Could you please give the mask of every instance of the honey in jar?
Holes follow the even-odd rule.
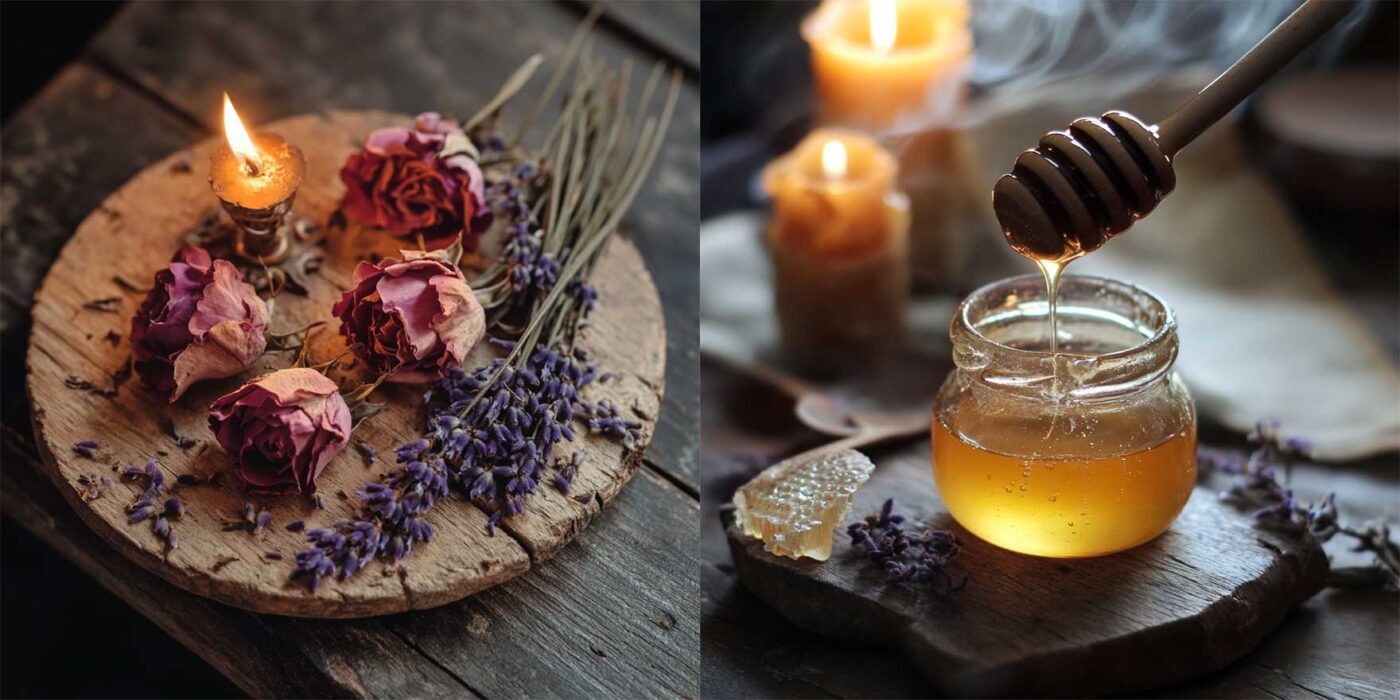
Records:
[[[959,308],[951,327],[957,369],[945,383],[936,400],[932,432],[933,468],[940,495],[951,515],[971,533],[995,545],[1018,552],[1049,557],[1083,557],[1113,553],[1145,543],[1163,532],[1183,509],[1195,483],[1195,412],[1190,396],[1171,368],[1177,353],[1176,323],[1168,307],[1150,293],[1129,284],[1095,277],[1065,276],[1060,281],[1055,339],[1050,338],[1046,286],[1039,274],[1006,280],[975,291]]]

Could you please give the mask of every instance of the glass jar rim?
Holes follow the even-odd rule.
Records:
[[[1047,348],[1019,347],[1002,341],[985,332],[999,322],[1048,316],[1048,309],[1028,313],[1028,302],[1046,306],[1044,276],[1035,273],[997,280],[973,291],[959,305],[950,325],[956,365],[981,382],[1011,392],[1037,394],[1047,391],[1080,399],[1116,395],[1142,388],[1169,373],[1178,353],[1176,315],[1158,295],[1138,285],[1110,278],[1088,275],[1063,275],[1057,297],[1062,330],[1067,321],[1092,322],[1106,329],[1118,328],[1132,333],[1127,345],[1100,353],[1087,353],[1066,349],[1052,355]],[[1038,297],[1023,294],[1038,291]]]
[[[1150,301],[1155,308],[1151,311],[1162,314],[1162,322],[1138,344],[1115,351],[1094,355],[1098,357],[1117,357],[1148,351],[1176,333],[1177,323],[1174,312],[1156,293],[1139,285],[1098,275],[1077,275],[1063,274],[1060,281],[1062,294],[1064,285],[1069,282],[1090,282],[1125,294],[1138,294]],[[1043,276],[1035,272],[997,280],[977,288],[961,301],[954,317],[954,324],[960,322],[968,331],[981,340],[1009,352],[1043,356],[1050,356],[1049,350],[1034,350],[1007,345],[987,336],[969,316],[976,303],[990,297],[1000,289],[1026,282],[1043,283]],[[1070,355],[1075,353],[1061,352]]]

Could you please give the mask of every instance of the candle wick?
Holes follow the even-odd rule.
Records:
[[[260,175],[260,170],[257,164],[250,160],[244,163],[245,170],[249,176],[256,177]]]

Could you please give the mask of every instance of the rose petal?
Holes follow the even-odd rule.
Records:
[[[421,360],[429,356],[432,351],[439,348],[439,340],[433,329],[432,321],[439,308],[435,293],[426,277],[414,274],[403,274],[399,276],[385,276],[378,281],[376,287],[380,294],[384,309],[397,315],[409,345],[407,354],[402,347],[399,354],[401,360]],[[397,266],[402,273],[409,273],[405,265]]]
[[[268,316],[265,302],[256,293],[255,289],[245,281],[238,269],[226,260],[218,260],[213,263],[208,284],[203,288],[202,297],[190,319],[188,328],[197,338],[225,320],[248,321],[260,332],[265,328]]]
[[[432,327],[446,347],[447,352],[454,361],[452,365],[460,365],[467,357],[473,347],[485,336],[485,316],[483,308],[468,285],[460,276],[441,275],[432,278],[431,284],[437,291],[437,299],[441,312],[432,317]]]
[[[169,400],[173,404],[193,384],[202,380],[233,376],[243,371],[259,358],[265,349],[266,339],[262,329],[232,320],[226,320],[213,327],[202,340],[194,342],[176,357],[172,376],[175,386]]]

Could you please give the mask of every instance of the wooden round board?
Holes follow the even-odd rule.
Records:
[[[958,532],[964,547],[952,571],[970,578],[965,590],[946,598],[884,583],[882,570],[851,545],[841,526],[831,559],[823,563],[775,557],[763,551],[761,541],[745,536],[733,522],[733,508],[721,511],[737,573],[746,588],[793,623],[815,632],[897,649],[940,691],[956,697],[976,695],[1024,697],[1114,695],[1154,688],[1216,670],[1249,652],[1293,607],[1322,589],[1327,569],[1326,555],[1311,535],[1299,538],[1253,528],[1251,516],[1221,504],[1211,490],[1198,487],[1181,516],[1166,533],[1150,543],[1116,555],[1084,559],[1046,559],[1012,553],[983,542],[956,525],[939,504],[925,449],[881,460],[871,480],[859,491],[847,524],[877,509],[889,497],[908,517]]]
[[[546,483],[528,500],[526,514],[505,519],[494,536],[487,535],[487,512],[455,494],[430,511],[435,538],[406,558],[401,572],[379,562],[348,580],[325,581],[317,595],[289,579],[295,552],[306,547],[303,535],[284,529],[291,521],[304,520],[308,527],[326,526],[358,512],[357,490],[392,469],[393,447],[423,434],[422,386],[384,386],[375,395],[391,408],[363,424],[351,438],[379,450],[374,465],[351,447],[334,458],[318,481],[324,512],[302,497],[247,498],[230,474],[199,486],[175,483],[182,473],[208,478],[231,466],[207,427],[207,405],[249,378],[291,364],[291,353],[267,354],[243,376],[198,384],[173,406],[132,377],[113,396],[73,387],[75,380],[107,389],[131,353],[127,339],[131,315],[145,294],[125,287],[117,278],[145,287],[182,242],[182,236],[217,205],[207,182],[208,155],[221,135],[149,166],[103,202],[76,230],[36,295],[28,363],[28,382],[38,443],[55,482],[87,523],[127,557],[178,586],[243,609],[302,617],[360,617],[438,606],[518,576],[553,555],[589,524],[632,476],[653,433],[663,391],[665,348],[663,316],[656,290],[635,247],[619,237],[610,242],[593,279],[601,298],[580,343],[612,378],[586,388],[586,399],[611,398],[626,418],[642,422],[642,437],[631,451],[601,437],[581,436],[576,445],[558,445],[557,454],[587,453],[573,484],[574,499]],[[293,210],[325,224],[342,197],[339,167],[374,128],[411,122],[410,117],[378,112],[339,112],[289,118],[261,127],[301,147],[309,168]],[[319,320],[329,322],[313,336],[312,355],[319,362],[337,356],[345,347],[329,308],[351,284],[354,263],[372,255],[395,255],[402,242],[385,234],[351,225],[328,231],[325,262],[305,297],[285,292],[275,300],[270,331],[285,332]],[[174,524],[181,545],[168,556],[147,522],[128,526],[126,510],[142,487],[118,478],[118,468],[157,458],[173,493],[184,499],[188,512]],[[272,524],[262,532],[224,531],[225,520],[238,520],[247,501],[272,513]],[[89,501],[84,480],[105,476],[113,482],[104,495]],[[100,444],[96,460],[74,454],[73,444],[94,439]],[[469,367],[486,363],[494,352],[485,342],[474,351]],[[353,369],[331,372],[346,387],[365,379]],[[84,305],[110,296],[118,298],[109,312]],[[167,429],[198,442],[182,450]]]

